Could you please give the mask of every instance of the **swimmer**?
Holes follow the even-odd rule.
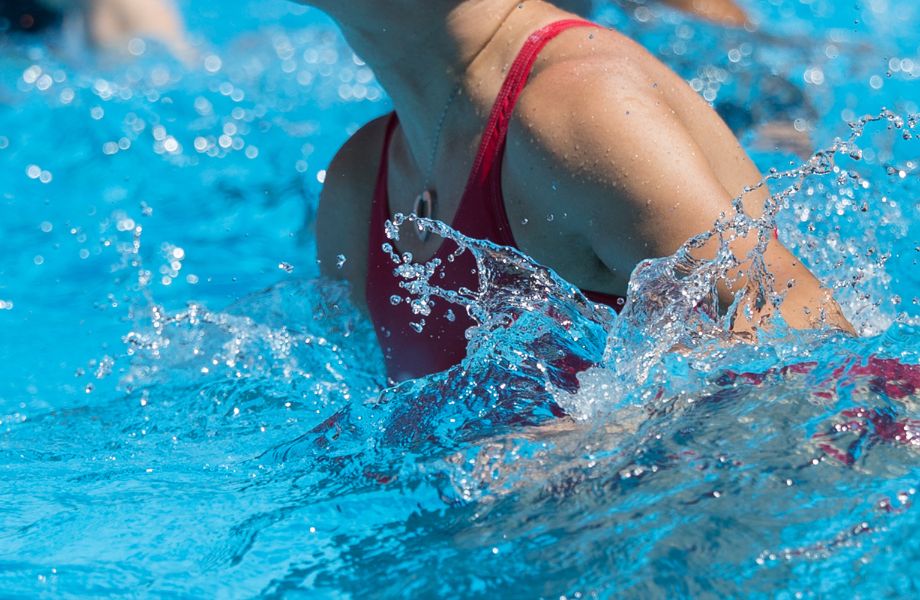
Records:
[[[178,58],[188,61],[194,54],[186,38],[182,19],[174,4],[169,0],[87,0],[83,2],[73,2],[69,0],[0,0],[0,22],[6,21],[10,30],[28,33],[36,33],[62,23],[67,19],[81,21],[87,38],[95,47],[111,51],[127,52],[128,42],[135,38],[145,38],[155,40],[161,43]]]
[[[445,221],[467,235],[518,248],[580,287],[590,299],[621,309],[631,273],[640,260],[673,254],[687,239],[711,229],[722,213],[732,213],[732,199],[763,178],[723,120],[684,81],[637,44],[617,32],[600,28],[543,0],[309,0],[337,20],[350,44],[374,71],[394,103],[395,111],[365,125],[339,151],[328,171],[317,220],[319,257],[324,275],[349,280],[355,302],[370,314],[393,380],[420,376],[447,369],[465,357],[465,331],[473,322],[438,302],[420,334],[409,325],[414,318],[405,302],[391,303],[392,296],[406,297],[383,250],[385,221],[397,213],[414,213]],[[791,285],[780,310],[786,322],[794,328],[814,328],[823,314],[828,324],[853,332],[828,290],[777,240],[770,240],[764,260],[778,287]],[[414,231],[403,231],[397,252],[410,252],[416,261],[443,259],[443,288],[478,287],[469,254],[447,262],[454,243]],[[745,297],[751,314],[738,313],[733,328],[749,334],[773,310],[749,291]],[[744,196],[746,213],[759,216],[769,193],[764,189]],[[718,291],[725,304],[747,285],[743,277]],[[757,240],[738,238],[730,248],[739,259],[745,258]]]
[[[126,48],[130,39],[141,37],[155,40],[163,44],[177,57],[186,60],[191,58],[193,53],[185,35],[184,25],[176,7],[170,0],[93,0],[88,4],[86,22],[89,37],[97,47],[119,50]]]
[[[749,18],[745,11],[732,0],[661,0],[662,3],[696,16],[700,18],[727,26],[742,27],[749,23]]]
[[[747,13],[732,0],[657,0],[661,3],[702,19],[730,27],[742,27],[750,23]],[[591,13],[594,7],[604,2],[604,0],[558,0],[555,4],[560,8],[583,16]],[[620,4],[634,6],[647,4],[645,0],[615,0]]]

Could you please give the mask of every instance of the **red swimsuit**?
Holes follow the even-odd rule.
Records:
[[[452,306],[445,300],[437,301],[420,334],[411,327],[410,322],[419,320],[404,301],[408,295],[393,272],[395,265],[381,247],[386,241],[384,222],[391,217],[388,195],[388,151],[393,132],[398,122],[394,112],[388,123],[372,209],[366,290],[367,305],[385,357],[389,376],[396,380],[418,377],[448,369],[461,361],[466,355],[465,331],[474,324],[462,307]],[[599,27],[584,20],[566,20],[551,24],[530,35],[511,68],[494,106],[452,227],[467,236],[517,248],[505,209],[501,186],[501,167],[511,115],[541,50],[560,33],[573,27]],[[442,263],[436,284],[447,289],[478,288],[475,261],[469,253],[463,253],[452,263],[444,259],[458,248],[454,242],[446,239],[435,255]],[[584,290],[585,295],[593,301],[606,304],[619,311],[625,302],[621,297]],[[404,300],[396,304],[391,300],[395,295]]]

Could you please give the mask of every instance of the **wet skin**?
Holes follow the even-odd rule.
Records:
[[[677,75],[635,43],[615,31],[582,28],[565,31],[544,50],[514,113],[503,168],[503,193],[513,233],[522,250],[582,288],[625,296],[631,271],[641,260],[673,254],[688,238],[710,230],[721,215],[733,212],[731,201],[763,177],[720,117]],[[518,4],[497,0],[444,1],[443,15],[434,7],[427,16],[449,36],[442,58],[418,58],[419,63],[367,59],[394,100],[401,122],[391,146],[389,181],[391,211],[409,213],[425,178],[417,165],[427,162],[434,126],[455,74],[464,89],[446,120],[435,176],[439,197],[436,217],[449,223],[456,210],[488,115],[507,70],[528,35],[544,25],[573,16],[548,3],[535,0]],[[357,304],[363,305],[370,210],[386,122],[384,117],[368,124],[345,144],[328,171],[316,231],[324,274],[350,280]],[[813,327],[822,313],[830,324],[853,331],[832,298],[803,264],[775,239],[766,250],[765,261],[779,288],[794,280],[780,311],[793,328]],[[365,27],[349,28],[349,12],[319,5],[337,17],[350,41],[366,56],[385,42],[398,44],[388,29],[397,23],[381,23],[386,35]],[[437,251],[440,239],[420,240],[404,235],[399,247],[423,261]],[[738,317],[735,330],[749,331],[771,312],[749,294],[750,317]],[[768,192],[764,189],[744,196],[745,212],[759,216]],[[425,68],[442,68],[449,75],[426,86],[411,69],[423,73]],[[731,244],[738,258],[746,256],[757,240],[750,236]],[[719,290],[723,302],[729,302],[734,291],[749,285],[743,277]],[[481,47],[470,40],[478,36],[486,41],[467,64],[460,61],[464,49]],[[349,257],[343,269],[337,268],[337,255]],[[698,255],[711,255],[716,248],[711,244]],[[417,43],[407,31],[407,46]],[[395,5],[411,4],[411,0],[394,0]],[[360,14],[360,0],[351,11]]]

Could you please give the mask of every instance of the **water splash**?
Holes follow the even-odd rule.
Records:
[[[495,298],[459,298],[494,305],[502,317],[472,333],[479,350],[460,368],[384,391],[383,367],[368,325],[342,301],[348,292],[328,283],[291,279],[274,267],[284,261],[309,278],[313,258],[278,245],[289,233],[266,223],[302,223],[302,211],[264,212],[304,201],[301,173],[311,182],[355,114],[323,115],[322,135],[315,132],[313,94],[354,97],[367,85],[358,62],[328,34],[286,34],[273,25],[270,34],[240,41],[239,57],[221,53],[223,66],[203,84],[142,84],[151,102],[118,100],[130,87],[89,81],[57,82],[29,114],[39,131],[54,98],[74,87],[73,109],[52,106],[70,122],[104,107],[104,118],[80,130],[10,132],[9,178],[24,210],[3,213],[9,260],[2,297],[16,306],[1,312],[13,367],[35,344],[39,315],[60,346],[60,305],[75,306],[70,295],[86,287],[104,310],[84,313],[95,337],[106,322],[113,331],[106,348],[77,346],[81,336],[67,335],[70,356],[104,355],[85,370],[96,389],[87,396],[80,378],[76,407],[60,402],[67,385],[27,392],[59,359],[44,352],[28,380],[4,380],[0,448],[6,523],[0,553],[15,557],[0,574],[0,588],[27,595],[96,595],[143,588],[159,594],[283,596],[307,593],[334,596],[464,595],[645,597],[825,594],[908,597],[916,590],[917,366],[920,361],[916,315],[916,151],[892,124],[897,144],[866,131],[856,152],[837,152],[826,175],[809,177],[776,215],[782,236],[825,279],[836,282],[845,311],[867,335],[860,339],[782,331],[742,343],[724,336],[724,314],[703,302],[720,270],[691,256],[648,265],[648,281],[662,284],[661,306],[677,306],[709,332],[695,345],[677,350],[636,337],[632,363],[608,343],[644,330],[571,298],[565,283],[543,281],[558,298],[530,299],[528,267],[496,247],[482,249],[524,291],[515,310],[502,305],[503,279],[494,279]],[[674,34],[663,43],[672,62],[684,56],[703,95],[731,99],[731,79],[746,71],[766,80],[776,62],[755,63],[762,39],[727,33],[728,51],[696,30],[668,19]],[[826,83],[805,89],[846,96],[835,61],[812,58],[845,47],[840,40],[810,36],[790,52],[814,82],[821,67]],[[15,271],[16,256],[37,243],[28,230],[73,252],[75,259],[56,272],[55,252],[42,250],[44,263]],[[144,226],[143,265],[108,270],[111,251],[135,241],[124,217]],[[105,174],[143,171],[144,178],[106,187],[82,157],[108,151]],[[34,199],[66,182],[69,209],[37,217]],[[55,139],[74,153],[18,155],[29,139]],[[560,351],[597,365],[574,376],[554,359]],[[176,173],[171,137],[201,167]],[[868,51],[854,77],[866,80],[883,65]],[[180,269],[173,269],[163,237],[188,250]],[[279,279],[286,281],[224,309],[227,299]],[[48,183],[22,175],[31,163],[54,175]],[[780,3],[777,12],[795,4],[820,14],[833,2]],[[141,197],[157,208],[153,215],[130,216]],[[187,287],[181,278],[194,271],[212,286]],[[733,70],[706,58],[713,55],[740,57]],[[13,91],[23,70],[41,59],[31,58],[7,78]],[[685,299],[680,282],[705,271]],[[93,211],[110,207],[127,213],[110,219]],[[245,227],[214,227],[235,216]],[[109,394],[103,384],[119,379],[125,384]],[[44,219],[56,225],[50,234],[36,227]],[[912,75],[901,69],[884,87]],[[179,243],[174,223],[187,223]],[[689,335],[674,325],[672,339]],[[246,156],[257,145],[259,161]]]
[[[905,512],[876,512],[875,495],[910,498],[910,475],[888,477],[886,465],[902,464],[917,452],[917,396],[920,384],[916,329],[907,324],[890,328],[885,338],[854,339],[827,329],[803,332],[789,331],[776,317],[753,338],[733,334],[728,317],[739,305],[720,311],[715,282],[743,262],[725,249],[739,230],[758,236],[758,249],[746,258],[767,302],[782,303],[756,256],[771,237],[778,214],[816,177],[837,178],[837,156],[852,154],[855,135],[795,170],[771,173],[765,180],[793,182],[775,195],[760,218],[747,217],[740,202],[708,234],[693,239],[676,255],[643,263],[632,278],[630,302],[620,317],[586,300],[578,290],[520,252],[463,236],[440,222],[397,215],[387,229],[394,243],[402,226],[419,226],[453,241],[477,260],[478,289],[448,290],[436,285],[439,260],[420,265],[386,245],[408,299],[420,321],[435,302],[449,302],[474,317],[467,359],[448,371],[395,386],[363,402],[350,403],[307,432],[272,448],[259,459],[298,470],[308,497],[346,496],[371,487],[413,495],[424,513],[438,513],[442,506],[473,508],[473,521],[490,532],[514,533],[515,544],[529,549],[530,521],[545,522],[544,511],[567,515],[555,525],[563,537],[597,556],[611,546],[592,538],[591,531],[623,531],[614,544],[625,552],[651,547],[650,562],[631,571],[646,587],[648,569],[660,571],[667,559],[658,538],[665,529],[668,547],[695,548],[718,536],[725,518],[744,523],[753,504],[761,514],[757,536],[727,555],[712,549],[706,559],[738,564],[743,577],[760,585],[775,585],[773,573],[757,571],[758,566],[818,557],[831,563],[853,559],[850,531],[889,541]],[[711,238],[719,240],[722,251],[705,261],[691,255]],[[828,502],[803,507],[795,494],[821,490]],[[373,535],[359,537],[354,544],[377,546]],[[788,520],[791,513],[810,525],[806,530]],[[695,565],[712,581],[711,563]],[[790,536],[804,540],[799,547],[784,542]],[[635,509],[649,517],[637,521]],[[587,572],[588,581],[603,574]]]
[[[840,155],[855,161],[863,158],[857,142],[869,124],[881,123],[898,132],[901,140],[912,140],[918,117],[902,117],[886,109],[877,115],[867,115],[852,123],[849,137],[815,153],[806,163],[786,171],[773,171],[732,201],[732,211],[721,216],[712,229],[686,242],[674,255],[642,262],[631,275],[627,305],[617,320],[607,308],[589,302],[576,288],[520,252],[464,236],[441,222],[398,213],[386,226],[387,236],[396,243],[401,226],[416,227],[457,243],[458,248],[448,261],[460,253],[470,252],[477,262],[478,290],[450,290],[436,285],[441,259],[416,264],[411,254],[397,255],[390,243],[383,245],[394,263],[394,272],[409,295],[413,314],[427,316],[435,300],[449,302],[466,311],[478,325],[467,332],[470,341],[468,356],[461,370],[476,370],[472,365],[507,360],[516,368],[533,363],[549,382],[571,392],[579,387],[572,378],[586,366],[595,364],[616,394],[606,393],[607,397],[625,394],[647,378],[650,371],[677,349],[715,366],[725,354],[723,347],[750,340],[774,345],[803,335],[791,332],[783,322],[780,310],[785,295],[794,283],[779,287],[765,265],[764,254],[774,235],[781,210],[795,203],[802,190],[819,180],[831,178],[839,190],[849,184],[866,191],[870,177],[838,165]],[[754,336],[732,330],[740,311],[750,310],[750,296],[755,297],[766,317],[753,327]],[[743,201],[748,194],[778,183],[784,187],[768,199],[757,218],[746,213]],[[720,308],[718,286],[741,279],[747,280],[725,311]],[[547,367],[560,352],[573,352],[567,375]],[[739,257],[731,245],[740,238],[757,239],[751,250]],[[710,259],[698,258],[700,249],[715,240],[719,248]],[[552,331],[554,343],[544,348],[534,332]],[[599,361],[595,347],[601,334],[607,338],[605,357]],[[816,328],[828,330],[825,313],[815,315]],[[571,414],[589,414],[585,407],[566,404]]]

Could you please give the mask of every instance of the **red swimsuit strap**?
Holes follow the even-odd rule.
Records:
[[[492,240],[505,245],[516,246],[507,223],[500,184],[501,176],[500,160],[503,154],[511,117],[516,104],[525,87],[538,57],[545,46],[561,33],[569,29],[579,27],[601,27],[583,19],[568,19],[552,23],[536,31],[529,36],[512,65],[492,109],[463,194],[463,202],[472,194],[480,198],[484,197],[490,211],[502,223],[503,239]],[[388,120],[376,185],[371,231],[382,239],[383,223],[390,217],[387,191],[389,146],[395,129],[399,122],[398,116],[394,111]]]
[[[502,165],[508,133],[514,109],[527,84],[540,53],[553,39],[566,30],[581,27],[601,28],[597,24],[581,19],[569,19],[552,23],[531,34],[512,65],[492,110],[467,186],[465,197],[484,203],[481,207],[490,212],[496,226],[494,243],[520,248],[514,238],[505,207],[502,189]],[[590,300],[608,305],[618,312],[623,309],[625,298],[611,294],[587,290],[582,290]]]
[[[549,42],[566,30],[578,27],[601,27],[597,24],[581,19],[568,19],[555,22],[536,31],[529,36],[510,69],[497,98],[484,131],[481,145],[473,165],[469,184],[474,185],[485,185],[495,164],[503,151],[513,111],[525,87],[539,55]]]

